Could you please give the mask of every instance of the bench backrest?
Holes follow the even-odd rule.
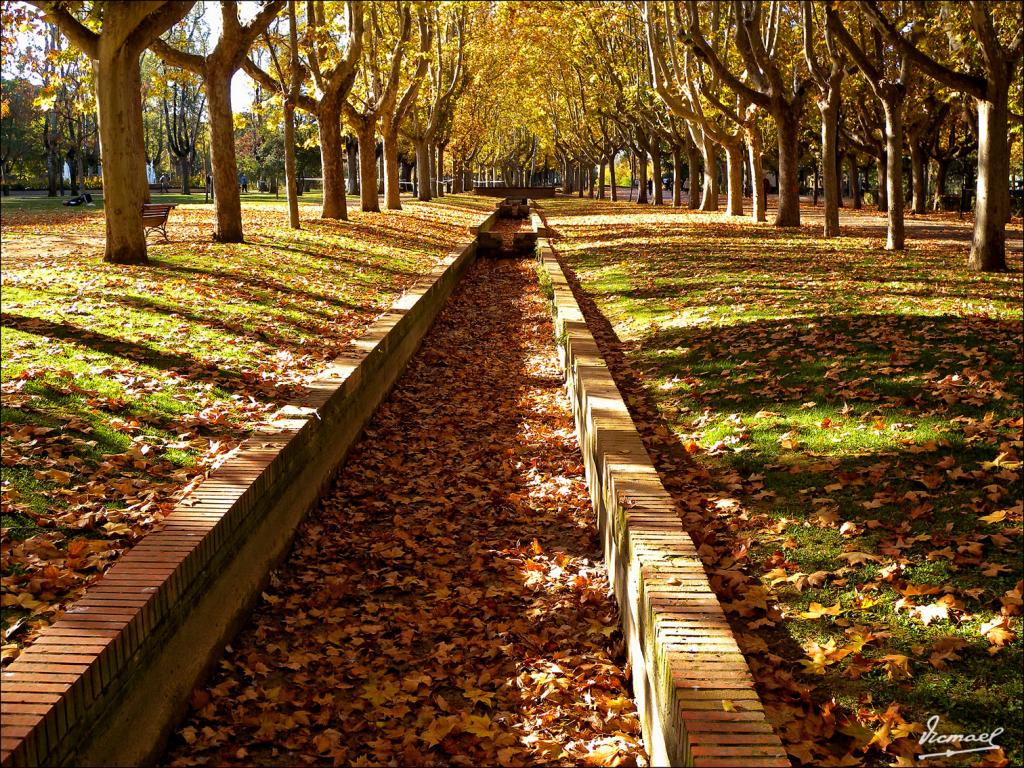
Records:
[[[174,204],[142,204],[142,210],[143,222],[149,222],[158,221],[162,222],[166,220],[171,210],[176,207]]]

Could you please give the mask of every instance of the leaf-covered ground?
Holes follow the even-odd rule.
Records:
[[[319,221],[315,198],[302,205],[303,230],[288,230],[282,202],[253,194],[244,200],[245,244],[210,243],[213,209],[198,196],[170,213],[170,243],[151,235],[149,265],[128,267],[101,263],[103,221],[100,208],[65,208],[47,198],[3,198],[2,341],[2,544],[4,659],[10,658],[139,538],[240,441],[295,393],[439,257],[483,215],[452,204],[405,203],[405,211],[365,215],[354,209],[350,223]],[[166,200],[181,203],[189,198],[171,195]]]
[[[676,496],[759,684],[759,689],[795,765],[914,765],[920,733],[931,714],[941,716],[941,733],[984,733],[1003,726],[1002,751],[929,761],[928,765],[1020,762],[1022,758],[1021,530],[1022,292],[1019,220],[1009,229],[1011,273],[976,275],[965,271],[969,229],[954,220],[910,220],[906,253],[884,252],[884,221],[873,213],[848,214],[843,238],[823,240],[817,223],[786,231],[721,216],[563,198],[543,204],[550,224],[560,236],[556,247],[583,285],[585,309],[670,490]]]
[[[192,710],[164,760],[173,765],[644,765],[636,710],[629,694],[616,606],[608,591],[571,414],[562,385],[547,308],[531,262],[480,261],[472,269],[349,458],[329,495],[301,526],[291,556],[277,572],[249,624],[231,644],[211,680],[193,694]]]

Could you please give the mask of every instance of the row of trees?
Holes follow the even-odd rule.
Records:
[[[648,168],[659,182],[668,163],[673,167],[675,205],[682,205],[682,168],[691,176],[689,206],[706,210],[719,209],[720,163],[724,156],[727,213],[744,216],[744,189],[751,190],[753,220],[767,220],[763,178],[770,168],[779,186],[775,225],[800,225],[800,171],[810,159],[823,181],[826,237],[839,235],[840,182],[844,165],[855,203],[859,208],[864,170],[874,164],[879,209],[888,211],[888,249],[904,248],[904,157],[909,159],[913,211],[926,212],[929,164],[934,168],[936,195],[942,196],[951,163],[973,157],[976,163],[976,225],[968,266],[976,271],[1005,269],[1005,226],[1010,216],[1011,147],[1020,166],[1021,107],[1022,5],[1014,2],[818,2],[814,0],[637,0],[623,3],[559,3],[535,7],[536,23],[560,39],[545,49],[561,52],[556,65],[545,58],[551,140],[568,189],[591,186],[596,177],[601,196],[606,173],[622,150],[636,155],[640,179],[639,201],[645,204]],[[649,202],[663,204],[660,193]]]
[[[66,45],[54,26],[49,26],[40,37],[38,49],[17,53],[8,39],[4,46],[5,69],[28,69],[36,76],[34,80],[19,77],[5,78],[2,85],[3,97],[0,103],[0,173],[6,194],[13,169],[20,166],[45,179],[50,195],[63,194],[65,176],[69,177],[71,192],[82,191],[87,173],[98,167],[97,123],[88,60]]]
[[[862,181],[875,177],[878,208],[888,211],[888,248],[904,248],[905,185],[917,213],[927,207],[929,168],[939,198],[953,164],[975,163],[977,223],[968,266],[981,270],[1004,269],[1011,154],[1020,155],[1022,12],[1017,2],[815,2],[811,0],[630,0],[603,2],[274,1],[256,4],[219,3],[221,34],[212,45],[201,8],[190,2],[70,4],[40,1],[32,3],[91,62],[107,201],[108,260],[133,262],[146,258],[138,204],[146,197],[145,159],[167,152],[186,178],[199,135],[208,132],[217,208],[215,239],[234,242],[243,238],[238,189],[238,148],[279,147],[285,172],[290,222],[298,227],[296,146],[316,147],[323,177],[323,218],[346,218],[344,155],[358,172],[361,209],[379,210],[377,157],[381,159],[385,207],[398,209],[403,150],[414,158],[420,197],[429,199],[450,172],[458,191],[472,175],[516,184],[558,176],[566,190],[615,194],[616,161],[626,152],[639,178],[638,202],[662,205],[661,193],[648,200],[647,178],[674,177],[673,204],[683,205],[683,178],[691,179],[688,206],[716,211],[723,192],[728,215],[743,216],[747,189],[754,221],[768,219],[764,179],[773,175],[779,188],[775,225],[799,225],[800,175],[810,164],[821,178],[825,202],[825,236],[838,235],[843,170],[855,206],[860,206]],[[257,103],[241,120],[233,112],[230,83],[240,68],[256,83]],[[140,83],[140,58],[148,48],[160,73]]]
[[[409,1],[324,3],[276,0],[262,3],[247,19],[239,2],[219,3],[221,33],[212,48],[201,7],[192,2],[88,3],[75,6],[54,2],[32,2],[52,25],[92,62],[94,92],[103,165],[107,234],[105,259],[118,263],[137,263],[147,259],[140,205],[148,199],[147,160],[169,152],[187,186],[195,160],[201,118],[206,118],[216,201],[215,240],[234,243],[243,239],[236,150],[236,118],[231,101],[231,78],[243,67],[279,110],[290,224],[299,227],[296,173],[296,110],[315,122],[321,165],[324,218],[346,219],[343,123],[356,135],[362,210],[378,211],[376,152],[379,134],[383,141],[385,206],[399,209],[399,136],[416,148],[420,198],[430,199],[450,132],[455,101],[467,86],[466,41],[475,22],[490,10],[484,6]],[[142,98],[161,100],[163,129],[147,128]],[[148,49],[165,64],[159,77],[142,82],[142,54]]]

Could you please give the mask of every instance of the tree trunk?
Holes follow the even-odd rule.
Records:
[[[78,195],[84,195],[86,191],[85,180],[85,159],[83,150],[79,148],[76,159],[78,183]]]
[[[728,214],[732,216],[743,216],[743,147],[742,142],[738,142],[725,145],[727,164],[727,176]]]
[[[1009,194],[1008,90],[1008,84],[989,82],[989,90],[993,95],[992,100],[977,100],[978,120],[978,166],[975,209],[975,222],[974,235],[968,262],[969,270],[990,272],[1007,270],[1005,254],[1005,227],[1010,217]]]
[[[651,143],[652,149],[651,154],[652,166],[652,192],[653,196],[652,203],[657,206],[664,206],[662,176],[663,178],[661,150],[659,142],[655,140]]]
[[[752,217],[755,222],[767,222],[767,216],[765,180],[763,169],[763,142],[760,128],[751,120],[746,127],[746,134],[748,141],[748,155],[750,170],[752,193]]]
[[[188,152],[186,154],[178,158],[179,169],[179,173],[181,177],[181,194],[186,195],[191,195],[191,159]]]
[[[701,152],[703,159],[703,184],[701,200],[699,210],[717,212],[719,204],[719,187],[717,154],[715,150],[715,145],[708,137],[703,136],[701,143]]]
[[[285,182],[288,210],[289,226],[293,229],[300,229],[299,208],[298,209],[295,145],[295,120],[294,116],[295,106],[286,101],[284,109],[284,136],[283,140],[285,156]]]
[[[231,98],[231,73],[208,70],[205,82],[208,109],[212,174],[216,191],[215,204],[216,221],[213,237],[214,242],[243,242],[243,233]]]
[[[377,192],[375,121],[365,121],[369,125],[365,124],[356,128],[359,158],[360,204],[361,210],[365,212],[379,212],[379,200]]]
[[[346,141],[347,179],[347,193],[353,195],[359,194],[358,155],[358,143],[354,138],[348,137]]]
[[[606,185],[605,181],[606,163],[605,158],[602,156],[599,163],[598,188],[598,199],[604,200],[606,196]]]
[[[80,194],[78,165],[77,161],[80,151],[69,151],[65,156],[65,160],[68,164],[70,177],[69,183],[71,195],[75,196]]]
[[[50,124],[52,111],[44,113],[44,140],[46,145],[47,161],[47,169],[48,197],[57,197],[57,184],[58,174],[63,171],[57,167],[57,163],[56,150],[54,145],[53,136],[50,131]],[[52,119],[56,120],[55,114]]]
[[[862,198],[861,194],[859,169],[856,156],[852,154],[848,156],[850,187],[853,208],[859,210],[862,208]]]
[[[432,143],[428,143],[427,148],[427,152],[428,184],[431,188],[432,195],[436,197],[438,188],[437,179],[436,148]]]
[[[885,115],[887,170],[886,184],[888,203],[887,250],[902,250],[905,244],[904,221],[904,201],[902,171],[902,154],[903,130],[901,108],[902,99],[890,98],[883,101],[883,108]]]
[[[679,146],[673,145],[672,150],[673,180],[673,207],[678,208],[682,206],[682,152]]]
[[[399,139],[397,129],[393,129],[386,124],[390,121],[385,119],[382,130],[383,144],[385,204],[388,210],[401,210],[400,191],[399,154]]]
[[[639,179],[639,190],[637,204],[647,204],[649,201],[647,190],[648,172],[648,167],[646,153],[642,151],[636,158],[638,167]]]
[[[462,158],[453,156],[453,194],[461,194],[464,190],[464,185],[465,173]]]
[[[618,200],[617,188],[616,169],[615,167],[616,152],[612,152],[608,160],[610,192],[610,197],[613,202]]]
[[[343,164],[343,153],[340,126],[340,102],[336,104],[322,102],[316,117],[320,141],[323,189],[323,196],[321,218],[326,219],[347,220],[346,180]]]
[[[692,141],[687,143],[686,151],[687,157],[687,176],[689,189],[688,198],[688,208],[692,210],[696,210],[700,208],[700,201],[701,195],[700,188],[696,181],[700,166],[700,160],[701,154],[697,146]]]
[[[429,148],[425,139],[415,141],[417,185],[418,199],[421,201],[429,201],[433,199],[429,179],[430,174],[429,167]]]
[[[145,170],[144,137],[142,117],[140,61],[138,56],[127,55],[123,49],[101,50],[99,62],[95,62],[95,83],[98,112],[104,187],[104,214],[106,233],[104,261],[121,264],[147,263],[146,246],[141,209],[149,188]]]
[[[912,174],[911,178],[912,188],[912,210],[915,215],[920,215],[926,212],[927,202],[927,155],[919,140],[915,136],[910,143],[911,166]]]
[[[436,154],[437,158],[436,162],[437,184],[437,196],[442,198],[445,194],[444,183],[444,145],[438,144],[436,150]]]
[[[876,165],[877,191],[878,198],[877,203],[877,209],[880,213],[888,211],[888,183],[887,179],[888,175],[888,165],[887,158],[884,153],[880,156],[875,158]]]
[[[840,233],[839,222],[839,204],[841,196],[837,158],[838,113],[840,97],[837,87],[830,90],[828,98],[818,103],[822,124],[821,128],[822,144],[822,165],[824,180],[824,190],[825,202],[823,235],[827,238],[838,237]]]
[[[936,186],[932,206],[934,211],[941,211],[943,207],[943,197],[945,193],[950,160],[946,158],[938,158],[936,161]]]
[[[774,224],[781,227],[800,226],[799,169],[799,114],[788,105],[773,112],[776,121],[779,158],[779,176],[778,207]]]

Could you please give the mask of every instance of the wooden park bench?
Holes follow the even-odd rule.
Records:
[[[142,206],[143,223],[147,237],[152,230],[159,230],[163,235],[166,241],[170,242],[166,230],[169,213],[177,205],[171,204],[144,204]]]

